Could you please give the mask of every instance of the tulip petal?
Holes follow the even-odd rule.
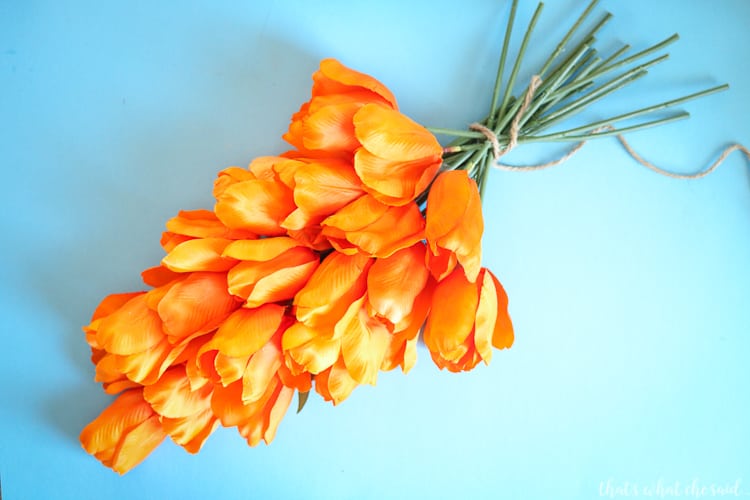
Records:
[[[277,371],[282,362],[282,358],[280,349],[273,341],[269,341],[250,358],[245,370],[242,381],[243,386],[242,397],[243,404],[253,403],[263,396],[272,380],[276,377]]]
[[[229,316],[218,329],[210,343],[211,348],[216,349],[226,356],[239,357],[249,356],[257,352],[270,340],[280,327],[284,318],[285,307],[275,304],[267,304],[258,308],[252,309],[241,308],[236,311]]]
[[[166,268],[179,273],[198,271],[220,272],[229,270],[237,263],[235,259],[223,257],[222,253],[231,240],[220,238],[200,238],[186,241],[178,245],[173,249],[162,259],[162,263]]]
[[[307,283],[296,295],[294,301],[297,319],[311,327],[328,325],[332,326],[339,320],[350,304],[364,293],[366,286],[366,273],[373,260],[361,254],[347,255],[336,252],[326,257],[310,278]]]
[[[180,445],[188,452],[194,454],[200,451],[205,441],[216,428],[219,422],[210,408],[188,417],[176,418],[170,418],[162,417],[161,422],[163,428],[176,444]]]
[[[143,394],[144,399],[150,403],[155,412],[164,417],[171,418],[186,417],[200,412],[209,407],[211,395],[213,389],[211,385],[207,385],[196,391],[191,390],[188,378],[186,376],[185,369],[182,365],[177,367],[173,367],[166,371],[156,383],[144,387]]]
[[[511,320],[507,310],[508,306],[508,297],[502,285],[496,277],[488,269],[487,272],[492,279],[494,284],[497,296],[497,317],[492,339],[492,344],[495,348],[502,349],[511,347],[514,341],[514,332]]]
[[[374,313],[395,324],[399,322],[411,312],[415,300],[426,284],[429,273],[425,265],[425,246],[421,242],[410,247],[400,250],[386,258],[377,259],[371,267],[367,277],[368,302]]]
[[[320,66],[320,70],[313,75],[313,95],[337,93],[344,93],[352,91],[352,87],[360,87],[368,90],[381,97],[394,108],[397,108],[396,99],[388,88],[376,79],[369,75],[357,71],[347,67],[335,59],[329,58],[321,61]]]
[[[162,318],[164,331],[174,343],[190,335],[208,332],[218,326],[239,305],[227,291],[226,273],[195,272],[171,288],[158,304],[158,315]]]
[[[146,294],[138,294],[128,301],[107,317],[103,318],[97,329],[96,343],[108,352],[121,355],[128,355],[144,351],[156,345],[164,338],[164,334],[159,316],[146,306]]]
[[[341,356],[333,366],[317,375],[315,379],[315,387],[317,392],[327,401],[332,401],[334,405],[337,405],[346,399],[357,386],[358,384],[352,377],[347,369]]]
[[[321,150],[335,152],[340,151],[344,152],[353,151],[360,146],[354,132],[353,117],[363,104],[360,103],[343,102],[322,107],[305,118],[303,122],[303,140],[304,148],[310,150]]]
[[[297,170],[295,174],[294,200],[298,208],[311,217],[329,215],[356,199],[364,193],[362,183],[350,163],[331,159],[325,163],[311,163]]]
[[[383,324],[373,318],[369,317],[363,307],[365,296],[351,304],[342,318],[335,326],[336,336],[341,338],[341,351],[344,362],[353,379],[359,383],[375,385],[377,380],[377,373],[382,363],[391,340],[391,335]]]
[[[140,390],[128,390],[120,395],[94,420],[85,427],[80,434],[80,441],[85,450],[122,475],[139,463],[162,442],[166,435],[162,429],[158,419],[150,406],[143,398]]]
[[[479,298],[476,314],[474,336],[474,344],[477,351],[487,365],[492,358],[492,338],[498,314],[498,299],[494,283],[488,272],[480,272],[478,283],[480,287]]]
[[[215,213],[224,224],[231,228],[251,230],[256,233],[270,236],[284,234],[284,229],[279,225],[295,208],[292,191],[280,182],[269,180],[254,179],[240,182],[228,186],[217,199],[215,207]]]
[[[466,342],[473,329],[478,302],[478,296],[476,285],[468,281],[461,269],[457,269],[438,284],[433,294],[432,307],[425,327],[424,341],[429,350],[451,361],[457,361],[466,354],[468,349]]]

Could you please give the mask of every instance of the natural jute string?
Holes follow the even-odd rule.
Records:
[[[572,157],[586,144],[586,140],[579,142],[566,153],[558,159],[545,163],[533,165],[524,165],[516,166],[504,164],[499,161],[502,156],[508,153],[517,146],[521,119],[528,109],[534,94],[542,81],[538,75],[534,75],[525,94],[524,101],[512,121],[509,132],[509,141],[506,147],[502,148],[496,134],[489,128],[479,123],[473,123],[468,127],[483,134],[491,144],[495,160],[494,166],[499,169],[509,171],[534,171],[549,168],[563,163]],[[734,144],[727,147],[713,164],[706,169],[693,174],[681,174],[662,169],[647,161],[635,151],[621,134],[616,134],[617,138],[632,158],[645,167],[661,175],[677,179],[697,179],[707,176],[719,167],[733,151],[740,150],[750,161],[750,150],[740,144]],[[616,130],[612,125],[606,125],[590,131],[589,135],[594,136],[599,132],[607,130]]]

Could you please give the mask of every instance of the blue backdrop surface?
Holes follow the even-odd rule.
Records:
[[[661,177],[636,164],[612,138],[593,142],[561,167],[535,173],[492,172],[485,207],[484,264],[494,270],[507,289],[517,337],[512,350],[496,352],[492,363],[460,376],[438,371],[422,346],[413,372],[381,374],[377,387],[361,387],[336,409],[313,396],[302,414],[288,413],[273,444],[250,449],[234,429],[219,429],[196,456],[167,441],[142,464],[121,478],[81,450],[77,433],[111,401],[96,383],[81,327],[106,293],[141,289],[139,272],[162,258],[159,239],[165,221],[180,209],[212,208],[211,187],[217,170],[286,150],[281,138],[292,113],[309,97],[311,75],[321,58],[332,57],[377,77],[394,91],[404,112],[423,124],[461,129],[486,113],[509,1],[276,1],[272,2],[0,1],[0,161],[2,165],[0,303],[3,361],[0,365],[0,476],[4,498],[357,498],[618,498],[640,496],[750,495],[750,258],[750,181],[747,161],[736,153],[716,173],[696,182]],[[684,105],[692,119],[630,135],[634,147],[654,163],[685,173],[705,167],[730,142],[750,143],[750,72],[748,68],[750,2],[740,0],[602,2],[594,18],[609,10],[615,17],[597,38],[606,52],[627,41],[636,52],[678,31],[682,39],[668,49],[672,56],[645,79],[585,111],[580,119],[596,120],[729,81],[732,90]],[[518,78],[525,82],[584,7],[583,1],[561,0],[547,4]],[[566,150],[566,146],[534,144],[521,147],[506,157],[509,163],[548,161]],[[524,1],[512,47],[536,5]]]

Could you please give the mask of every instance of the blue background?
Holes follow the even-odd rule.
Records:
[[[95,384],[81,327],[104,294],[141,288],[139,272],[162,258],[158,241],[165,221],[180,209],[212,207],[211,186],[217,170],[286,149],[280,138],[291,115],[309,96],[311,75],[321,58],[332,57],[377,77],[394,91],[404,112],[428,125],[462,128],[486,113],[509,1],[381,1],[278,2],[16,1],[0,1],[0,160],[2,166],[0,304],[0,473],[4,498],[589,498],[663,485],[735,486],[743,496],[750,493],[750,306],[750,184],[747,161],[736,152],[715,174],[696,182],[661,177],[636,164],[612,138],[591,143],[563,166],[537,173],[493,172],[485,205],[484,261],[506,285],[518,340],[510,351],[497,352],[491,365],[460,376],[436,370],[423,347],[411,374],[382,373],[377,387],[362,387],[336,409],[312,396],[303,414],[288,413],[273,444],[250,449],[233,429],[219,429],[195,457],[168,441],[132,472],[120,478],[82,450],[76,436],[111,399]],[[749,1],[639,1],[606,2],[596,10],[616,15],[598,38],[605,52],[629,41],[637,51],[678,31],[683,38],[669,49],[673,57],[636,85],[586,111],[585,118],[595,120],[729,81],[732,90],[684,106],[692,119],[629,136],[635,148],[657,164],[685,172],[703,168],[731,141],[750,145]],[[546,6],[520,77],[526,81],[584,7],[581,1],[559,0]],[[567,149],[563,144],[522,146],[506,158],[515,163],[547,161]],[[514,48],[535,5],[525,1],[519,9]]]

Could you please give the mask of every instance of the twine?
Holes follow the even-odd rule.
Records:
[[[573,156],[586,144],[587,139],[576,144],[566,153],[559,158],[546,163],[531,165],[511,165],[500,163],[500,158],[518,146],[518,140],[521,120],[528,109],[534,94],[543,80],[537,75],[533,75],[522,104],[511,123],[507,146],[503,149],[495,132],[480,123],[473,123],[468,127],[483,134],[491,145],[495,161],[493,166],[501,170],[510,171],[532,171],[541,170],[562,164]],[[636,162],[658,174],[675,179],[697,179],[702,178],[710,174],[720,166],[732,152],[739,150],[750,160],[750,151],[743,145],[736,143],[726,147],[714,163],[704,170],[691,174],[681,174],[672,172],[659,167],[648,161],[635,151],[622,134],[617,134],[616,137],[627,152]],[[593,137],[599,132],[617,130],[611,125],[605,125],[591,131],[589,135]]]

